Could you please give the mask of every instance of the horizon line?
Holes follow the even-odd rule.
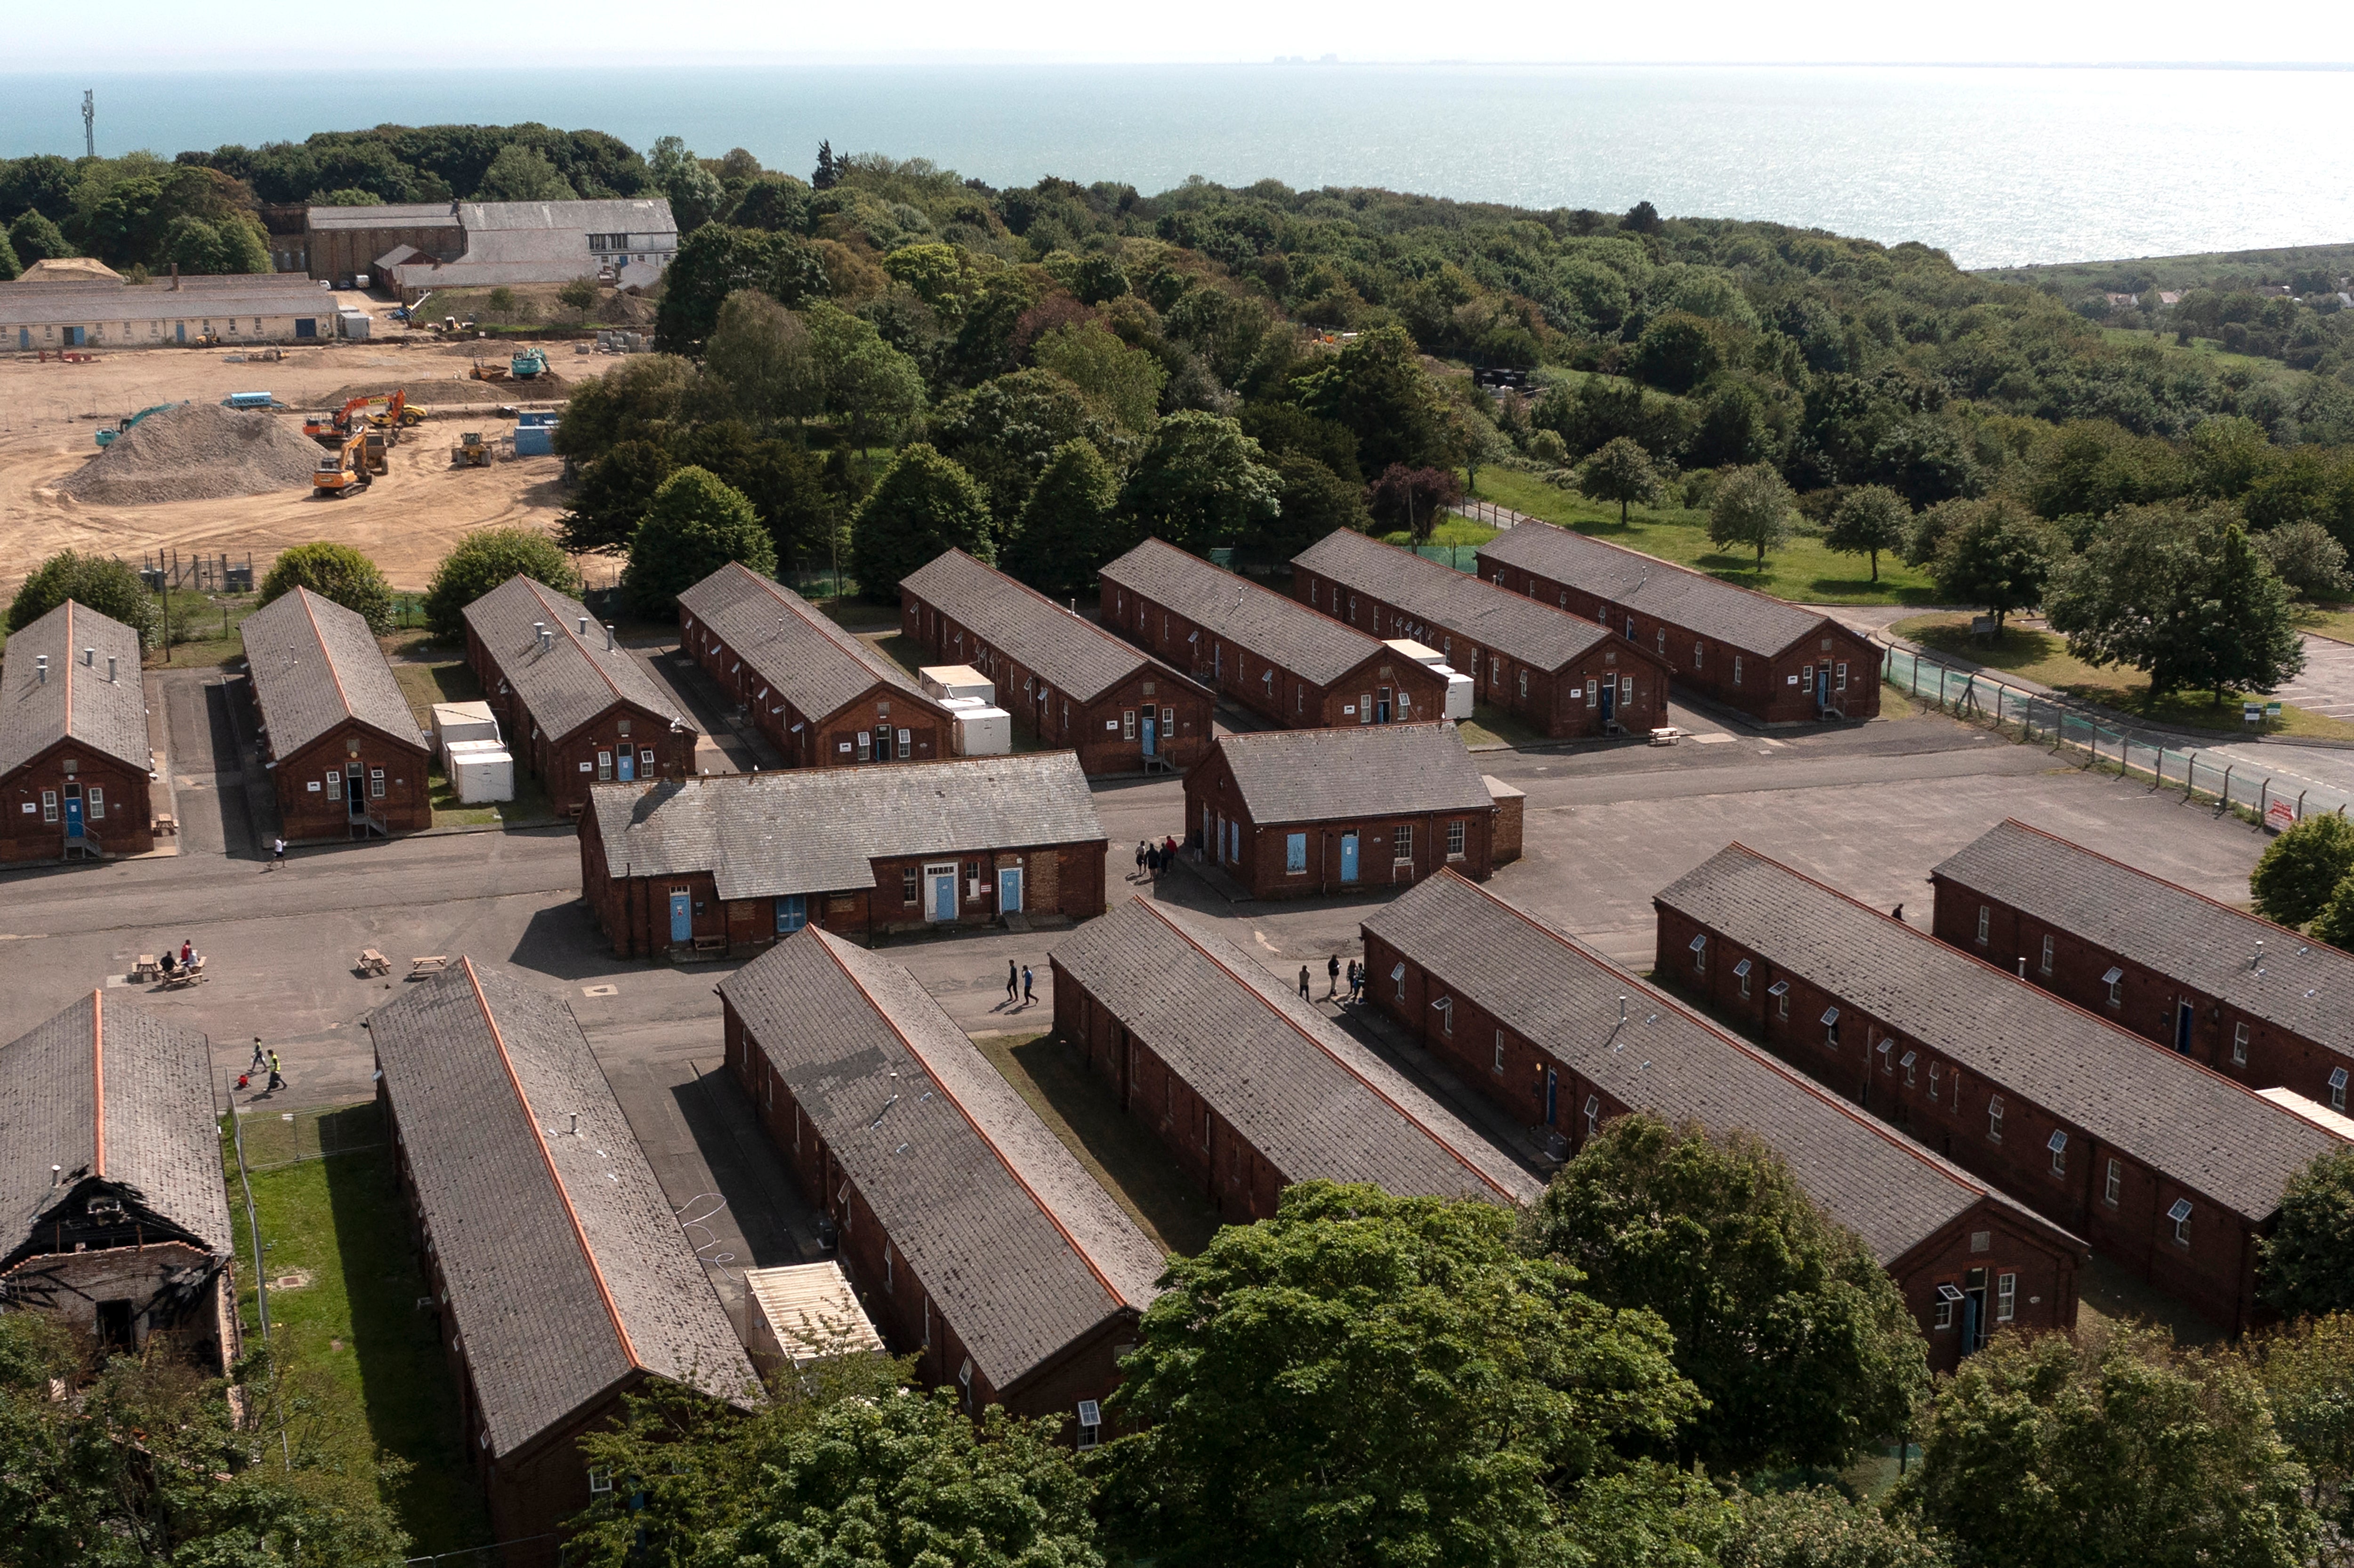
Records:
[[[885,53],[831,51],[798,54],[762,51],[740,52],[723,57],[590,55],[553,60],[541,69],[560,70],[744,69],[907,66],[1027,66],[1065,69],[1254,69],[1300,70],[1351,69],[1896,69],[2338,72],[2354,71],[2354,61],[2100,59],[1612,59],[1608,58],[1490,59],[1469,58],[1320,58],[1303,55],[1225,58],[1169,59],[1038,55],[987,50]],[[0,71],[0,79],[42,77],[96,81],[111,78],[210,75],[215,69],[212,56],[194,56],[185,66],[133,66],[90,71],[85,65],[58,65]],[[419,67],[360,68],[344,76],[391,78],[508,73],[495,65]],[[245,71],[247,77],[305,77],[313,73],[289,68]]]

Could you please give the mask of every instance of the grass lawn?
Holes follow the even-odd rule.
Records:
[[[478,678],[463,658],[462,644],[431,641],[427,632],[412,630],[380,640],[391,658],[394,673],[421,730],[431,732],[431,707],[437,704],[481,701],[484,694]],[[428,768],[434,827],[504,825],[509,827],[535,826],[555,821],[543,782],[518,764],[514,770],[515,797],[513,800],[487,805],[466,805],[460,803],[437,756]]]
[[[1190,1255],[1202,1250],[1220,1223],[1211,1203],[1151,1134],[1121,1108],[1111,1086],[1089,1069],[1076,1051],[1051,1034],[1019,1036],[982,1036],[974,1043],[1079,1161],[1163,1252]]]
[[[2354,642],[2354,606],[2345,605],[2321,606],[2300,604],[2296,607],[2296,623],[2300,630],[2329,637],[2341,641]]]
[[[270,1292],[271,1349],[301,1375],[322,1379],[343,1402],[360,1410],[372,1444],[413,1467],[382,1488],[419,1554],[479,1545],[492,1540],[488,1515],[462,1448],[457,1397],[431,1315],[415,1307],[428,1290],[409,1245],[409,1232],[378,1109],[369,1102],[285,1123],[270,1111],[248,1117],[248,1160],[313,1140],[348,1151],[254,1173],[251,1182],[269,1275],[307,1275],[308,1284]],[[260,1338],[258,1300],[251,1274],[252,1249],[232,1143],[224,1127],[223,1157],[238,1245],[240,1311],[249,1342]]]
[[[1475,704],[1473,718],[1458,722],[1458,732],[1465,745],[1471,747],[1498,745],[1514,747],[1547,743],[1550,739],[1540,727],[1518,715],[1483,704]]]
[[[1424,543],[1439,546],[1477,546],[1485,544],[1496,536],[1500,530],[1467,518],[1448,514],[1439,522]],[[1379,536],[1385,542],[1399,546],[1411,546],[1414,542],[1407,532],[1398,531]]]
[[[1493,468],[1482,470],[1475,497],[1706,572],[1724,580],[1797,602],[1825,604],[1928,604],[1937,600],[1927,576],[1883,552],[1877,584],[1871,581],[1867,557],[1832,553],[1818,538],[1796,534],[1785,548],[1769,553],[1763,572],[1755,569],[1754,552],[1724,553],[1708,540],[1706,513],[1680,507],[1634,508],[1625,527],[1620,525],[1617,507],[1593,502],[1519,471]]]
[[[2214,704],[2211,692],[2177,692],[2153,701],[2146,683],[2137,680],[2133,672],[2093,667],[2073,656],[2064,637],[2052,632],[2009,624],[1999,640],[1991,643],[1971,638],[1968,615],[1922,616],[1896,623],[1891,631],[1932,650],[2020,676],[2154,723],[2232,735],[2250,733],[2241,715],[2243,700],[2264,701],[2228,692],[2222,705]],[[2281,718],[2264,725],[2264,732],[2354,741],[2354,725],[2285,705]]]

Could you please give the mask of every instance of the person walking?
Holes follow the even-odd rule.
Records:
[[[281,836],[274,838],[272,849],[272,859],[270,869],[274,871],[282,868],[286,848],[285,842]]]
[[[1006,1002],[1011,1005],[1017,1000],[1020,979],[1020,969],[1014,960],[1009,959],[1006,986]]]
[[[1027,1007],[1034,1001],[1034,978],[1031,968],[1025,964],[1022,969],[1021,974],[1023,1006]]]
[[[1366,968],[1361,961],[1353,965],[1354,969],[1351,987],[1352,1002],[1361,1001],[1366,979]]]
[[[1327,1000],[1334,1000],[1338,995],[1341,966],[1341,960],[1337,955],[1332,955],[1328,959],[1328,988]]]
[[[256,1073],[263,1070],[268,1065],[266,1054],[263,1049],[260,1037],[253,1037],[253,1049],[251,1061],[247,1070],[249,1074]]]
[[[267,1055],[269,1075],[264,1093],[270,1093],[286,1087],[278,1054],[273,1049]]]
[[[1303,964],[1300,969],[1299,976],[1299,995],[1303,1001],[1310,999],[1310,977],[1309,968]]]
[[[1145,841],[1140,841],[1136,846],[1135,858],[1138,877],[1140,878],[1146,871],[1148,857],[1147,846]]]

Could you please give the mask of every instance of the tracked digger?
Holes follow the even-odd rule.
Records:
[[[313,494],[320,498],[341,498],[368,488],[376,472],[386,471],[382,453],[383,433],[361,430],[352,432],[334,451],[322,456],[313,476]],[[376,444],[373,461],[369,450],[371,442]]]

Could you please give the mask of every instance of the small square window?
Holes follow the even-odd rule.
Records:
[[[1953,1326],[1955,1310],[1964,1299],[1962,1292],[1948,1282],[1937,1285],[1937,1297],[1935,1327],[1940,1330],[1949,1329]]]
[[[599,1468],[590,1468],[588,1475],[588,1490],[593,1494],[610,1493],[613,1489],[612,1476],[609,1469]]]

